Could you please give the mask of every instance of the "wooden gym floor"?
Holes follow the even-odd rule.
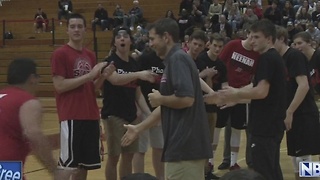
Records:
[[[29,155],[26,162],[24,171],[25,175],[28,180],[48,180],[52,179],[52,178],[43,167],[35,158],[33,155]],[[57,134],[59,131],[59,126],[56,112],[54,107],[44,108],[43,126],[43,130],[47,136],[49,134],[51,140],[57,140],[58,136]],[[288,157],[286,153],[286,142],[284,137],[282,142],[281,151],[281,165],[284,177],[285,180],[294,180],[291,158]],[[221,163],[222,159],[224,133],[225,132],[221,131],[220,139],[219,143],[218,148],[215,154],[215,175],[221,176],[229,170],[224,170],[222,171],[217,169],[218,165]],[[104,157],[104,161],[102,163],[102,168],[97,170],[89,171],[88,176],[88,180],[104,180],[104,170],[107,157],[105,153]],[[238,163],[242,168],[246,168],[245,157],[245,143],[246,141],[244,132],[242,132],[240,152],[238,158]],[[152,167],[151,154],[149,149],[146,155],[145,167],[146,172],[155,175]],[[59,151],[57,148],[54,152],[54,157],[58,160]],[[318,161],[318,157],[313,157],[313,161]],[[104,141],[105,150],[106,150],[106,146]],[[102,101],[99,98],[98,101]],[[46,101],[45,100],[44,105],[45,106]],[[311,179],[316,179],[315,177]]]

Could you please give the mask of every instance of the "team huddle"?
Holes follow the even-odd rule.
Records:
[[[314,95],[319,88],[320,53],[310,46],[311,36],[303,31],[294,36],[295,48],[288,47],[288,30],[267,20],[260,20],[252,25],[245,39],[232,40],[225,45],[223,36],[214,32],[209,38],[202,30],[195,30],[190,36],[187,50],[182,49],[179,43],[179,26],[174,20],[165,18],[148,25],[149,45],[151,49],[135,60],[130,56],[133,39],[130,29],[126,27],[118,27],[114,29],[111,43],[113,51],[103,62],[97,63],[94,53],[83,46],[86,24],[84,17],[79,14],[70,14],[67,24],[68,43],[54,51],[51,58],[52,76],[60,125],[60,154],[58,162],[54,159],[49,145],[41,130],[41,105],[33,95],[39,81],[34,61],[27,59],[16,59],[8,67],[8,87],[0,90],[0,160],[18,160],[24,162],[31,149],[56,180],[73,179],[78,180],[87,179],[88,170],[101,168],[100,145],[100,118],[103,123],[107,145],[107,159],[104,176],[108,180],[124,179],[133,173],[144,173],[144,156],[150,143],[153,154],[152,158],[156,179],[176,180],[220,179],[213,172],[215,153],[218,145],[221,129],[225,127],[226,145],[230,148],[224,149],[229,156],[218,168],[228,168],[231,172],[240,169],[237,161],[240,144],[241,130],[246,131],[246,164],[258,178],[269,180],[280,180],[284,179],[280,164],[280,145],[285,133],[287,141],[287,153],[292,159],[296,179],[300,179],[299,174],[299,162],[311,160],[311,155],[320,155],[320,133],[319,114]],[[100,113],[96,100],[96,90],[103,90],[103,106]],[[227,175],[220,178],[228,180]]]

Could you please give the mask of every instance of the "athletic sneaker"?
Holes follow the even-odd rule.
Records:
[[[207,173],[205,175],[205,180],[219,179],[220,178],[212,173],[213,169],[213,166],[209,161],[208,165],[209,169]]]
[[[221,178],[215,175],[210,171],[206,173],[205,176],[205,180],[212,180],[219,179]]]
[[[223,170],[231,168],[230,167],[230,163],[226,162],[222,162],[218,167],[219,170]]]
[[[228,169],[231,171],[241,169],[241,167],[236,163]]]

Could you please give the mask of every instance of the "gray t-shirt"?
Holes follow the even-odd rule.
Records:
[[[212,157],[212,149],[210,141],[210,136],[207,117],[203,100],[202,90],[200,85],[198,72],[195,64],[191,57],[187,54],[176,44],[170,51],[164,61],[166,67],[160,83],[160,93],[163,95],[172,95],[174,94],[178,97],[192,97],[195,99],[194,104],[190,107],[182,109],[175,109],[163,106],[161,108],[162,123],[164,139],[164,148],[162,160],[166,162],[170,162],[190,160],[205,159]]]

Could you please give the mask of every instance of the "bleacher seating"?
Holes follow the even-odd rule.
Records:
[[[9,40],[5,40],[5,46],[3,43],[3,37],[0,37],[0,88],[5,86],[6,76],[6,70],[8,65],[12,59],[20,57],[26,57],[35,59],[38,65],[38,70],[41,77],[38,96],[47,97],[53,97],[53,87],[50,72],[50,58],[53,50],[68,41],[66,31],[65,23],[61,26],[59,26],[58,21],[55,21],[55,43],[52,42],[52,34],[49,32],[38,34],[34,32],[33,25],[33,17],[39,7],[41,7],[50,20],[49,26],[52,26],[52,18],[57,19],[57,12],[58,8],[57,1],[42,1],[31,0],[27,1],[23,0],[13,0],[11,1],[3,2],[3,6],[0,9],[0,18],[1,16],[0,30],[2,30],[4,25],[2,20],[5,20],[5,27],[6,31],[10,30],[13,34],[14,38]],[[92,50],[94,46],[93,41],[93,33],[90,28],[90,22],[97,7],[97,3],[101,3],[107,10],[109,15],[111,17],[116,4],[120,4],[126,12],[132,7],[132,0],[101,0],[97,1],[83,0],[72,0],[74,8],[74,12],[82,13],[86,17],[88,29],[85,41],[85,45]],[[144,16],[147,21],[151,22],[161,17],[164,17],[166,11],[170,9],[177,15],[180,1],[164,0],[140,0],[140,5],[144,11]],[[98,31],[96,33],[98,44],[98,60],[101,61],[109,53],[112,32]]]

